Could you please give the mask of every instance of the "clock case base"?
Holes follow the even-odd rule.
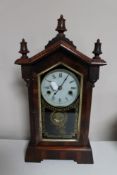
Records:
[[[93,160],[92,150],[90,144],[90,143],[86,146],[81,147],[75,146],[44,146],[40,145],[36,146],[32,146],[29,142],[29,144],[27,148],[25,158],[25,162],[40,162],[45,159],[49,159],[72,160],[76,161],[79,164],[92,164],[94,163]]]

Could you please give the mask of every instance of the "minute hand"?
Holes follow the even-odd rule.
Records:
[[[56,95],[59,90],[61,90],[64,83],[67,79],[69,75],[67,75],[67,76],[62,83],[58,88],[58,90],[53,94]]]
[[[69,75],[67,75],[67,76],[59,87],[62,88],[62,87],[64,83],[67,79]]]

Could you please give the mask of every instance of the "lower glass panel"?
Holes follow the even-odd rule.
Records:
[[[54,111],[54,112],[48,109],[45,109],[46,112],[45,113],[43,116],[42,121],[42,138],[45,139],[77,139],[78,127],[78,111],[75,111],[75,109],[71,109],[67,111],[63,112],[59,111]]]

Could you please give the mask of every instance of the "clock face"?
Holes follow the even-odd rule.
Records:
[[[56,69],[52,71],[51,71],[45,75],[42,81],[41,86],[41,93],[46,102],[55,107],[66,107],[73,103],[75,101],[79,94],[79,83],[78,79],[75,75],[75,74],[70,71],[69,71],[65,69]]]

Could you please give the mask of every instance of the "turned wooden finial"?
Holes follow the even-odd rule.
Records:
[[[23,54],[22,55],[21,58],[28,58],[27,53],[29,53],[27,46],[27,41],[26,43],[25,39],[22,39],[21,43],[20,44],[20,49],[19,53]]]
[[[95,58],[100,56],[100,54],[102,54],[101,48],[101,44],[100,39],[97,39],[97,42],[95,43],[94,50],[93,52],[95,56],[93,57]]]
[[[60,15],[60,18],[58,20],[58,24],[56,30],[57,31],[61,34],[62,34],[66,31],[67,31],[65,24],[65,18],[64,20],[63,15]]]

